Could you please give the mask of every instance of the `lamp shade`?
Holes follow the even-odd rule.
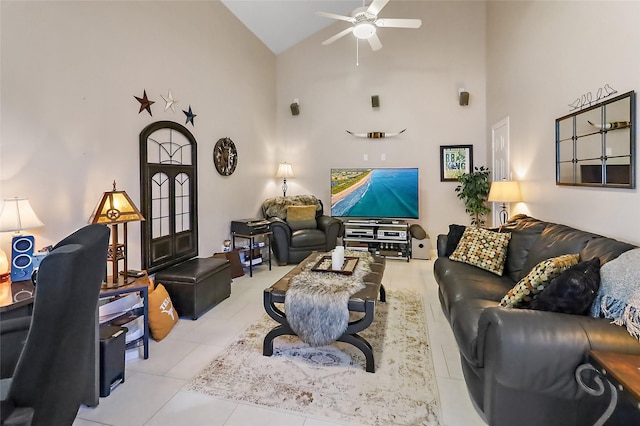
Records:
[[[14,231],[18,232],[22,230],[36,228],[44,226],[42,222],[37,216],[33,210],[27,198],[17,198],[5,199],[4,198],[2,206],[0,209],[0,232]]]
[[[89,223],[97,223],[110,224],[123,223],[135,221],[142,221],[146,220],[125,191],[117,191],[115,182],[113,183],[113,191],[104,193]]]
[[[276,177],[281,178],[283,178],[294,177],[294,176],[291,164],[285,162],[280,164],[279,165],[276,175]]]
[[[516,181],[508,181],[504,180],[502,181],[498,181],[492,182],[489,193],[488,198],[488,202],[500,202],[505,203],[518,202],[522,201],[522,199],[519,187],[519,183]]]

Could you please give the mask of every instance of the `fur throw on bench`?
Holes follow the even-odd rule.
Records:
[[[351,296],[365,287],[363,277],[371,271],[370,264],[373,259],[370,253],[366,252],[346,251],[345,256],[361,257],[352,275],[345,275],[328,272],[314,272],[310,270],[325,253],[320,253],[316,259],[308,264],[299,274],[291,278],[285,298],[285,313],[289,324],[294,332],[306,343],[315,347],[329,344],[337,340],[346,331],[349,321],[348,303]]]

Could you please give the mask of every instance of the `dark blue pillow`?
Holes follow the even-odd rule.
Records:
[[[447,236],[447,242],[444,256],[448,257],[454,252],[457,247],[460,240],[467,226],[452,224],[449,227],[449,232]]]

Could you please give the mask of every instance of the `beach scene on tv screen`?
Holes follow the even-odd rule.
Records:
[[[345,217],[378,218],[419,218],[418,193],[418,168],[372,168],[370,169],[331,169],[331,215]]]

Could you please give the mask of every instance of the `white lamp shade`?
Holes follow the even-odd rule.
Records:
[[[291,164],[285,162],[280,164],[279,165],[277,172],[276,177],[281,178],[283,178],[294,177],[294,176]]]
[[[18,232],[22,230],[41,227],[44,225],[34,212],[27,198],[17,198],[5,199],[4,198],[2,206],[0,209],[0,232],[14,231]]]
[[[522,199],[519,187],[519,183],[516,181],[496,181],[492,182],[488,198],[488,202],[500,202],[505,203],[518,202],[522,201]]]

